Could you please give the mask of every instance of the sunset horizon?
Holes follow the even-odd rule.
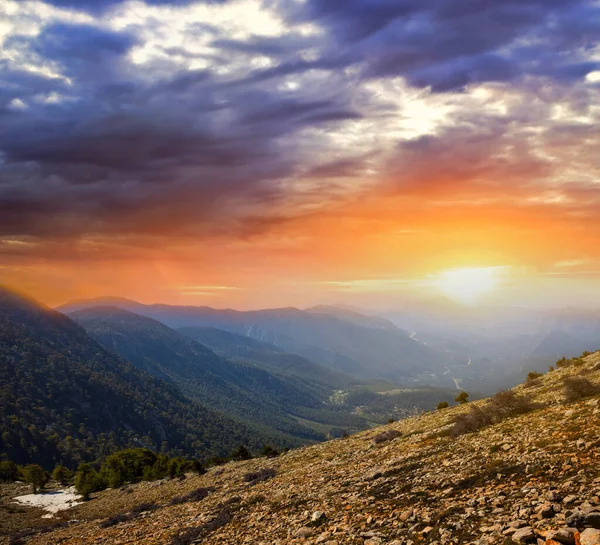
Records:
[[[411,298],[446,298],[462,306],[501,304],[543,308],[571,306],[600,307],[600,57],[596,31],[597,1],[479,2],[469,9],[443,2],[353,3],[345,8],[326,1],[127,2],[7,1],[0,8],[4,92],[0,141],[0,281],[54,306],[76,299],[112,295],[150,302],[249,309],[339,303],[384,310]]]
[[[600,0],[0,0],[0,545],[194,545],[600,545]]]

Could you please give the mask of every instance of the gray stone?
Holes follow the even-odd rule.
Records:
[[[529,526],[527,526],[517,530],[512,536],[512,540],[517,543],[531,543],[536,541],[535,535],[533,529]]]
[[[537,509],[538,514],[543,518],[551,518],[555,515],[554,510],[551,504],[547,503],[545,503]]]
[[[547,540],[553,540],[560,543],[564,545],[575,545],[575,538],[576,530],[572,528],[560,528],[562,529],[547,532],[546,537]]]
[[[310,537],[314,536],[316,532],[315,531],[314,529],[307,527],[303,527],[296,531],[295,536],[298,537],[304,537],[302,538]]]
[[[600,511],[592,511],[585,515],[584,520],[584,526],[590,528],[596,529],[600,529]]]
[[[580,535],[579,541],[581,545],[600,545],[600,530],[593,528],[586,528]]]
[[[327,520],[327,517],[324,512],[320,511],[316,511],[312,513],[311,518],[311,524],[314,525],[319,525],[323,523]]]

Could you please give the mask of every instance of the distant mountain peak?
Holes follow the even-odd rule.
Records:
[[[67,313],[88,308],[97,307],[112,307],[116,308],[127,309],[139,307],[144,307],[143,303],[138,302],[127,298],[116,296],[102,296],[100,297],[76,299],[68,302],[56,308],[60,312]]]

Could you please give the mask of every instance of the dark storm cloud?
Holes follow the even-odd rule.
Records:
[[[584,0],[509,0],[500,2],[495,0],[343,0],[309,0],[304,6],[291,12],[291,16],[309,21],[319,21],[329,28],[335,46],[332,51],[353,51],[347,62],[365,62],[364,77],[404,76],[412,85],[429,86],[438,91],[460,88],[468,83],[491,81],[506,81],[528,73],[552,76],[556,73],[574,80],[581,76],[583,65],[564,53],[595,45],[600,28],[598,6]],[[574,62],[580,69],[570,67]]]
[[[272,203],[285,196],[275,180],[292,175],[301,157],[282,153],[277,140],[311,125],[320,126],[361,117],[344,101],[283,96],[274,89],[220,83],[211,69],[180,71],[163,77],[146,80],[134,77],[123,60],[137,41],[130,32],[112,32],[88,25],[54,24],[46,26],[31,46],[38,56],[58,65],[61,73],[72,81],[67,84],[63,79],[35,78],[24,71],[13,80],[3,79],[4,110],[0,110],[0,147],[4,164],[0,177],[0,235],[27,234],[46,237],[115,232],[177,232],[225,229],[236,221],[226,203],[231,200],[242,201],[243,214],[255,214],[254,207]],[[61,95],[55,103],[41,102],[34,98],[53,90]],[[10,99],[28,99],[26,108],[9,108]],[[254,47],[264,47],[269,41],[254,40]],[[27,38],[10,38],[9,47]],[[274,41],[269,48],[278,49]]]
[[[146,65],[133,63],[129,55],[148,38],[158,34],[159,19],[111,30],[101,15],[120,1],[53,0],[55,6],[86,10],[98,18],[89,24],[46,23],[37,36],[16,32],[3,46],[20,53],[23,65],[3,59],[0,63],[0,236],[31,235],[45,238],[124,233],[200,234],[206,231],[237,229],[254,231],[284,221],[290,192],[283,183],[302,172],[323,182],[317,189],[303,193],[319,200],[327,197],[326,180],[363,172],[374,155],[344,147],[329,134],[357,122],[399,114],[372,91],[361,89],[361,84],[402,75],[414,86],[431,87],[436,91],[459,90],[469,82],[516,82],[525,75],[543,76],[566,85],[582,78],[597,65],[581,55],[597,43],[598,8],[582,0],[487,0],[310,0],[293,10],[289,2],[266,1],[265,5],[277,8],[287,24],[306,22],[321,26],[324,32],[309,35],[290,30],[276,36],[228,36],[226,25],[190,21],[180,45],[152,43],[159,55]],[[520,167],[505,168],[486,160],[514,123],[524,122],[516,116],[500,124],[492,118],[470,119],[481,131],[464,126],[398,146],[397,162],[390,170],[403,172],[396,187],[426,184],[430,177],[452,184],[460,174],[466,190],[486,173],[495,180],[508,172],[516,180],[520,172],[545,172],[546,165],[533,152],[522,151]],[[587,111],[589,96],[569,96],[572,107]],[[208,37],[201,47],[183,47],[199,35]],[[146,1],[147,5],[182,5],[188,2]],[[257,56],[269,58],[267,63],[252,64]],[[517,136],[509,143],[518,148],[523,141]],[[194,70],[184,63],[201,60]]]
[[[125,54],[136,42],[135,38],[130,34],[123,32],[114,32],[101,29],[91,25],[79,25],[59,23],[47,26],[35,43],[34,50],[46,59],[60,61],[67,58],[69,66],[71,64],[76,71],[78,67],[77,62],[95,63],[103,62],[106,55],[111,56],[119,56]],[[12,45],[9,40],[8,46]]]

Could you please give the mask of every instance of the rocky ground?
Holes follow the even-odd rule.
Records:
[[[600,545],[600,395],[565,402],[563,377],[577,373],[600,385],[600,352],[587,357],[581,366],[554,371],[526,386],[516,387],[517,395],[527,394],[543,406],[530,412],[455,438],[451,432],[456,415],[468,410],[468,405],[429,413],[330,442],[295,450],[273,459],[260,458],[213,468],[203,476],[189,476],[184,480],[136,484],[121,490],[109,490],[69,511],[62,528],[23,538],[23,543],[76,545],[111,544],[186,545],[196,543],[227,545],[348,544],[376,545],[544,543],[548,545]]]

